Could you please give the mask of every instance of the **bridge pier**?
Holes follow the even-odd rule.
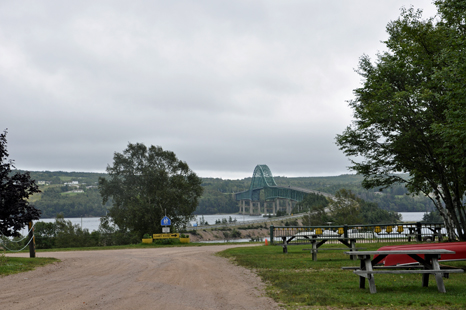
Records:
[[[249,209],[249,214],[251,214],[252,215],[254,211],[254,202],[250,200],[246,199],[245,199],[239,201],[239,213],[242,214],[246,214],[246,208],[248,207]],[[246,200],[248,201],[248,205],[247,207],[246,204]],[[259,211],[260,209],[260,204],[259,206]]]
[[[283,198],[275,198],[275,199],[273,202],[273,214],[276,215],[278,211],[279,211],[282,209],[284,210],[286,214],[290,215],[292,211],[293,206],[293,202],[291,199]],[[284,201],[285,202],[281,204],[280,201]]]
[[[280,202],[285,199],[276,198],[276,212],[279,213],[277,212],[281,211],[281,204]]]
[[[261,214],[261,205],[260,201],[255,202],[251,200],[249,202],[249,208],[250,206],[249,213],[251,215],[256,214]],[[255,208],[255,204],[257,204],[257,208]],[[257,213],[256,212],[257,210]]]
[[[264,214],[274,214],[275,207],[274,206],[274,201],[272,200],[268,200],[270,201],[264,201]],[[272,208],[270,208],[270,203],[272,204]]]
[[[262,211],[261,208],[261,202],[257,201],[255,202],[249,199],[243,199],[239,201],[239,214],[247,214],[246,208],[249,208],[249,215],[257,214],[261,214],[261,210],[264,214],[268,214],[268,208],[267,204],[270,203],[272,204],[272,215],[276,215],[278,211],[283,210],[288,214],[291,214],[293,207],[293,202],[291,199],[281,198],[275,198],[274,200],[264,201]],[[285,201],[281,205],[280,201]],[[249,203],[246,205],[246,201]],[[257,209],[255,205],[255,204],[257,204]]]
[[[269,201],[264,201],[264,206],[263,210],[264,214],[270,214],[275,215],[275,200],[267,200]],[[270,207],[270,202],[272,206]]]

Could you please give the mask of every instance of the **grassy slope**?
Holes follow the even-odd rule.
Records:
[[[421,275],[376,275],[377,294],[369,294],[368,283],[365,290],[359,289],[359,281],[357,276],[350,271],[341,269],[342,266],[353,266],[358,265],[360,261],[352,261],[341,251],[327,251],[318,253],[318,261],[312,261],[309,252],[301,250],[310,246],[297,246],[289,247],[288,254],[283,254],[280,246],[264,246],[258,247],[229,249],[218,254],[233,259],[238,264],[255,270],[258,274],[268,285],[267,294],[278,302],[285,304],[292,308],[308,307],[313,309],[324,306],[328,307],[366,309],[368,308],[419,309],[433,308],[438,309],[462,309],[466,303],[466,274],[452,274],[449,279],[444,279],[447,294],[438,293],[434,277],[430,275],[429,288],[423,288],[421,284]],[[386,244],[365,244],[368,250],[375,250]],[[447,264],[466,269],[466,261]],[[333,245],[325,245],[325,247],[342,247],[338,244]]]

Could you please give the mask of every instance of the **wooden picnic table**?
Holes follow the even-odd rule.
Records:
[[[354,238],[334,237],[332,236],[328,237],[324,237],[317,235],[301,235],[297,237],[307,239],[303,242],[291,243],[294,245],[312,244],[312,249],[309,249],[312,255],[312,259],[315,261],[317,260],[317,256],[318,248],[330,240],[336,240],[348,247],[352,252],[357,251],[356,246],[356,241],[365,238]],[[288,239],[286,237],[282,237],[283,245],[283,253],[287,253],[287,246],[291,244],[288,243],[298,236],[293,236]],[[355,255],[350,258],[356,260],[357,259]]]
[[[360,267],[344,267],[341,269],[354,269],[354,273],[359,275],[360,288],[365,288],[365,279],[368,279],[370,291],[372,293],[376,293],[374,274],[411,274],[415,273],[422,274],[422,287],[428,287],[429,275],[434,274],[439,292],[445,293],[446,291],[443,280],[443,276],[447,277],[451,273],[460,273],[465,271],[462,269],[441,269],[438,261],[441,257],[442,254],[456,254],[452,251],[443,249],[418,249],[416,250],[401,250],[379,251],[361,251],[357,252],[357,257],[360,261]],[[395,266],[395,268],[391,267],[387,267],[384,270],[380,269],[374,270],[374,266],[376,265],[389,255],[407,255],[417,261],[422,269],[420,270],[413,270],[412,265]],[[352,252],[347,252],[344,254],[353,255],[355,254]],[[375,256],[371,261],[371,255]]]

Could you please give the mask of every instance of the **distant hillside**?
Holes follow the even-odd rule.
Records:
[[[111,204],[103,206],[97,186],[99,177],[106,177],[106,173],[67,172],[61,171],[52,172],[48,171],[43,172],[31,171],[31,177],[38,182],[43,193],[33,196],[30,200],[41,210],[43,218],[55,217],[59,213],[63,213],[65,217],[104,216]],[[434,206],[428,198],[423,196],[411,197],[406,195],[407,191],[403,185],[397,185],[381,192],[376,189],[370,190],[363,189],[361,185],[362,177],[358,175],[341,175],[328,177],[296,177],[292,178],[282,177],[273,177],[278,185],[298,187],[316,190],[332,194],[342,188],[350,190],[366,201],[377,203],[380,208],[391,211],[404,212],[414,211],[423,212],[434,210]],[[218,178],[203,178],[204,193],[199,202],[195,214],[238,213],[237,203],[232,199],[232,193],[248,190],[252,179],[248,177],[240,180],[225,180]]]
[[[380,208],[390,211],[403,212],[424,212],[434,210],[434,206],[430,199],[424,196],[417,196],[413,197],[406,195],[408,190],[402,185],[396,185],[382,191],[376,189],[366,190],[361,185],[363,177],[359,175],[346,175],[323,177],[295,177],[291,178],[283,177],[273,177],[278,185],[299,187],[334,194],[340,189],[344,188],[350,190],[363,199],[367,201],[377,203]],[[247,178],[240,180],[226,180],[211,178],[204,178],[204,185],[207,195],[213,195],[214,192],[226,194],[247,190],[251,182],[251,178]],[[210,209],[203,209],[202,199],[200,205],[196,211],[200,214]],[[214,204],[210,201],[209,205]]]
[[[66,182],[76,181],[80,183],[84,183],[88,185],[97,185],[99,177],[104,177],[108,174],[104,173],[78,172],[74,172],[54,171],[55,172],[47,171],[40,171],[42,172],[34,171],[29,171],[32,178],[38,182],[41,181],[45,181],[55,185],[60,185]],[[26,171],[20,170],[16,170],[20,172],[24,172]]]
[[[54,172],[46,171],[42,172],[30,171],[31,176],[39,186],[42,192],[31,197],[30,200],[36,207],[42,211],[41,218],[53,218],[59,213],[63,213],[65,217],[97,217],[104,216],[112,204],[102,205],[101,197],[97,187],[99,177],[104,177],[107,175],[102,173],[67,172],[59,171]]]

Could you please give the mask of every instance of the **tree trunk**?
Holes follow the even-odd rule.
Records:
[[[442,217],[444,220],[445,227],[447,231],[448,239],[449,241],[453,241],[458,239],[458,237],[455,231],[455,226],[452,218],[450,213],[447,209],[442,207],[441,199],[439,193],[436,191],[435,195],[436,199],[435,198],[434,204]]]

